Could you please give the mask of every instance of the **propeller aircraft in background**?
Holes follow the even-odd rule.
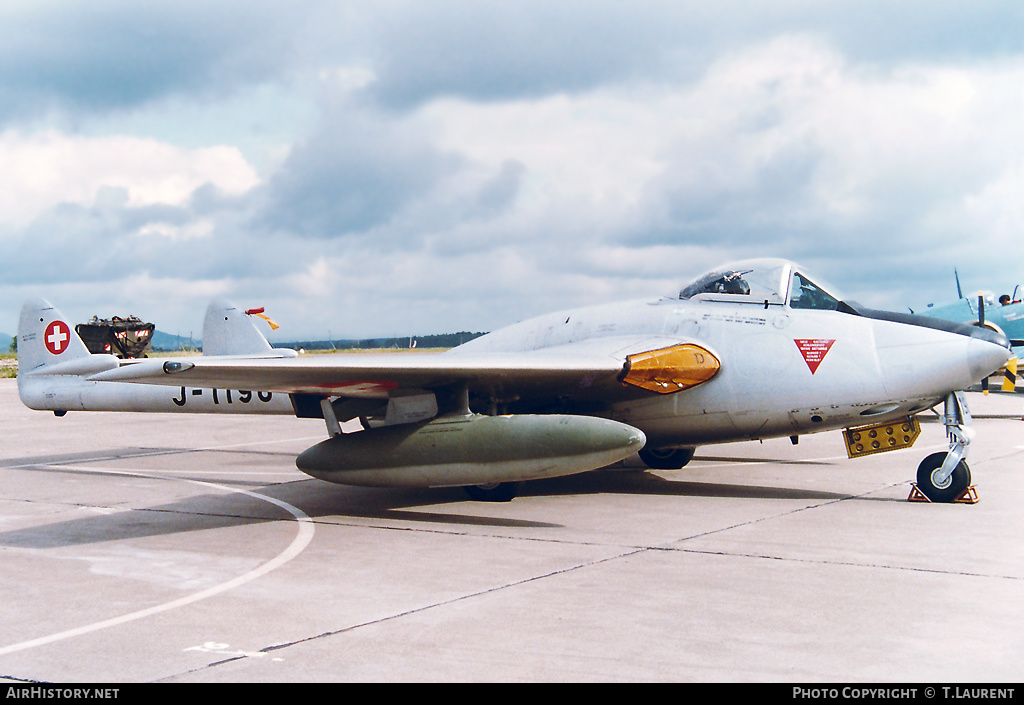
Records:
[[[1024,352],[1024,304],[1021,299],[1024,293],[1020,284],[1015,287],[1012,294],[1003,294],[997,299],[991,291],[980,291],[964,296],[958,274],[954,271],[959,299],[955,302],[939,306],[929,303],[923,315],[934,318],[969,324],[988,329],[998,334],[1006,336],[1014,354],[1004,367],[1002,391],[1015,391],[1018,368],[1018,359]],[[982,380],[982,389],[988,394],[989,378]]]
[[[984,327],[1006,336],[1017,354],[1024,353],[1024,304],[1022,300],[1024,293],[1021,285],[1017,285],[1011,294],[1003,294],[997,299],[994,293],[989,291],[981,291],[965,296],[960,285],[959,276],[955,273],[959,299],[955,302],[937,306],[930,304],[921,315]]]
[[[790,261],[764,258],[737,263],[708,272],[672,296],[564,311],[517,323],[441,353],[297,356],[293,351],[273,349],[245,313],[225,301],[213,302],[206,315],[203,356],[140,360],[90,354],[64,317],[45,300],[32,300],[23,307],[18,335],[20,399],[29,407],[63,414],[70,410],[293,414],[324,419],[328,438],[298,455],[296,466],[313,477],[342,484],[393,487],[465,486],[473,498],[511,500],[518,482],[593,470],[637,454],[650,468],[669,469],[684,467],[700,445],[843,430],[851,457],[910,447],[921,430],[916,415],[943,402],[950,449],[927,457],[917,471],[918,488],[932,501],[955,501],[971,486],[967,454],[970,416],[961,392],[1002,367],[1011,356],[1006,336],[984,328],[912,315],[869,310],[847,301]],[[341,424],[358,419],[359,430],[344,433]]]

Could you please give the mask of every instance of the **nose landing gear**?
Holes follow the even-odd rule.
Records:
[[[966,427],[970,423],[971,417],[962,392],[950,393],[945,402],[943,418],[950,444],[950,451],[931,454],[922,461],[917,472],[917,482],[908,500],[948,503],[956,502],[973,504],[978,501],[976,490],[971,484],[971,473],[965,459],[970,441],[973,436],[973,430]]]

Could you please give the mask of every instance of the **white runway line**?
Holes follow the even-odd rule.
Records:
[[[298,556],[310,543],[314,534],[314,524],[310,517],[296,507],[280,500],[253,492],[202,481],[143,473],[78,467],[80,471],[108,474],[112,473],[135,477],[180,481],[230,492],[243,494],[275,505],[291,514],[298,523],[298,533],[289,546],[274,558],[251,571],[224,583],[176,600],[142,610],[88,625],[0,648],[1,656],[75,637],[116,626],[188,605],[233,589],[258,578],[280,567]]]

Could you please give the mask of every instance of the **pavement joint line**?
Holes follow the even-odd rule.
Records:
[[[708,555],[749,558],[853,567],[860,567],[967,577],[992,578],[1019,581],[1024,580],[1023,576],[992,574],[897,566],[883,564],[843,561],[831,561],[816,559],[733,552],[719,550],[697,549],[669,544],[662,546],[659,550]],[[758,523],[828,506],[842,502],[862,498],[879,490],[874,490],[865,493],[823,502],[781,513],[748,521],[679,539],[672,543],[681,543],[695,539],[707,537]],[[899,482],[880,489],[894,488],[907,483]]]
[[[819,559],[746,553],[681,548],[665,549],[666,550],[705,555],[759,559],[833,566],[867,568],[890,570],[972,578],[998,579],[1016,581],[1024,581],[1024,577],[1020,576],[942,570],[931,568],[909,567],[875,563],[843,561],[832,561]]]
[[[38,461],[16,465],[4,466],[0,460],[0,467],[7,470],[29,468],[45,465],[60,466],[78,463],[88,463],[115,460],[123,460],[128,459],[214,451],[259,445],[277,444],[300,441],[305,442],[320,439],[320,435],[313,437],[302,437],[283,439],[258,441],[191,448],[165,449],[101,456],[93,458],[75,458],[66,460]]]
[[[649,548],[640,548],[615,555],[589,561],[575,565],[484,589],[418,607],[412,608],[371,620],[318,634],[261,648],[257,653],[262,654],[270,653],[302,644],[343,634],[367,627],[378,625],[435,609],[542,580],[647,552]],[[221,660],[186,672],[194,672],[253,657],[248,654]]]
[[[111,475],[186,482],[203,486],[209,486],[235,493],[250,495],[277,505],[277,501],[265,495],[230,488],[221,484],[172,475],[162,475],[163,471],[82,467],[64,464],[54,470],[59,471],[69,471],[101,475]],[[103,507],[93,504],[86,504],[74,502],[63,502],[64,505],[86,509],[107,509],[128,512],[133,511],[237,519],[267,520],[267,517],[255,514],[249,514],[175,510],[149,507],[129,507],[118,505]],[[10,501],[18,501],[35,504],[36,500],[15,499]],[[56,504],[55,500],[42,500],[48,504]],[[46,468],[45,464],[32,466]],[[184,473],[189,471],[173,471],[177,473]],[[316,523],[311,517],[309,520]],[[321,524],[328,525],[327,521]]]
[[[132,476],[153,479],[188,481],[192,478],[181,476],[204,475],[212,475],[217,477],[230,476],[255,477],[270,476],[283,477],[282,481],[271,483],[273,485],[281,485],[290,484],[296,481],[306,481],[307,477],[297,477],[290,471],[275,471],[261,472],[239,471],[206,471],[166,469],[156,470],[137,470],[121,468],[97,468],[74,465],[69,462],[57,464],[42,463],[21,466],[17,469],[23,469],[50,472],[84,473],[96,475],[105,475]],[[224,479],[225,483],[260,485],[260,479],[247,483],[235,479]],[[194,480],[199,484],[204,480]]]

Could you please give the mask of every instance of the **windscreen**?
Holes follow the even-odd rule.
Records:
[[[790,292],[790,307],[796,309],[831,310],[837,310],[839,303],[839,299],[833,296],[799,272],[794,272]]]
[[[766,302],[780,304],[785,301],[786,287],[789,268],[788,263],[779,261],[753,261],[719,269],[704,275],[682,289],[679,295],[679,299],[689,299],[699,295],[725,296],[731,300],[746,301],[753,303],[761,303]]]

